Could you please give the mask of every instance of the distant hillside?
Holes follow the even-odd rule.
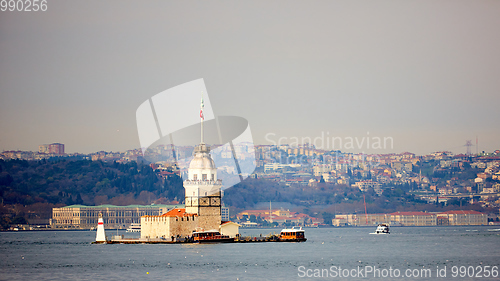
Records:
[[[0,161],[0,196],[5,204],[17,204],[30,205],[34,203],[74,204],[98,205],[103,203],[118,204],[146,204],[160,198],[167,200],[183,200],[184,194],[181,177],[175,176],[163,183],[148,165],[142,165],[132,162],[124,164],[85,160],[71,161],[58,161],[54,162],[42,161],[11,160],[9,161]]]
[[[124,164],[85,160],[69,161],[52,161],[0,160],[0,193],[1,203],[0,207],[1,225],[4,227],[12,223],[22,223],[25,219],[32,223],[40,221],[49,221],[52,207],[76,204],[94,205],[107,204],[124,205],[135,204],[166,203],[177,200],[182,202],[184,198],[184,191],[181,178],[175,175],[163,182],[148,165],[143,165],[132,162]]]
[[[2,229],[11,224],[28,222],[35,224],[48,223],[52,208],[75,204],[95,205],[106,204],[119,205],[184,202],[184,190],[182,180],[179,176],[173,175],[164,181],[160,179],[150,166],[133,162],[123,164],[117,163],[84,160],[40,161],[11,160],[6,161],[0,160],[0,224]],[[438,211],[454,208],[474,209],[484,211],[480,205],[468,205],[467,201],[449,200],[447,206],[440,204],[427,204],[408,192],[411,187],[408,183],[386,189],[380,197],[371,189],[363,194],[359,189],[344,185],[339,185],[322,182],[313,187],[305,185],[287,185],[270,180],[250,178],[224,191],[223,203],[230,208],[233,214],[244,209],[253,209],[261,202],[288,202],[301,211],[313,216],[329,217],[336,213],[364,213],[364,200],[369,213],[377,213],[410,210]]]
[[[264,204],[261,202],[285,202],[290,203],[294,210],[302,212],[314,217],[322,216],[323,217],[341,213],[365,213],[364,201],[368,213],[390,213],[396,211],[425,211],[434,212],[461,209],[471,209],[487,213],[492,212],[498,213],[498,209],[484,208],[478,204],[470,205],[468,201],[452,199],[446,203],[430,204],[409,193],[411,185],[407,184],[396,185],[386,189],[379,197],[372,188],[365,192],[361,192],[358,188],[344,185],[339,185],[328,183],[319,183],[314,187],[303,185],[286,185],[273,181],[261,179],[254,179],[250,178],[224,191],[223,202],[232,209],[232,213],[241,211],[245,209],[253,209]]]

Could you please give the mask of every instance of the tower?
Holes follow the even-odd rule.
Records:
[[[220,216],[221,198],[221,193],[222,181],[217,178],[217,169],[214,162],[209,153],[209,148],[206,144],[202,143],[195,148],[194,157],[190,164],[188,171],[188,179],[184,181],[185,193],[185,204],[187,213],[194,213],[200,215],[204,215],[208,213],[216,213]]]
[[[99,213],[98,222],[98,224],[96,236],[96,242],[106,242],[105,230],[104,227],[102,213]]]
[[[465,145],[467,148],[467,150],[466,155],[469,156],[471,155],[471,148],[473,145],[472,146],[472,142],[471,140],[467,140]]]
[[[200,112],[201,124],[201,143],[195,147],[194,153],[194,157],[191,161],[188,170],[188,179],[184,181],[185,195],[185,205],[186,213],[199,215],[199,227],[209,230],[215,228],[217,229],[221,222],[221,193],[222,181],[217,178],[217,169],[214,162],[209,153],[210,149],[203,141],[203,99],[202,99]]]

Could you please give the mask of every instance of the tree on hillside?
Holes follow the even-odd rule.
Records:
[[[324,221],[323,223],[328,225],[332,225],[332,221],[334,217],[334,215],[332,213],[324,212],[322,213],[322,217]]]

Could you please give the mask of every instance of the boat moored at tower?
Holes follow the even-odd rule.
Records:
[[[293,227],[290,229],[283,229],[280,234],[279,239],[279,241],[286,242],[303,242],[307,240],[305,237],[305,231],[301,228],[303,227]]]

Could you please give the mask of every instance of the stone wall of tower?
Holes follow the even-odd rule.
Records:
[[[218,207],[200,207],[199,210],[199,215],[198,226],[202,228],[206,231],[216,229],[214,230],[219,230],[219,226],[221,225],[221,208],[220,206]]]
[[[189,217],[189,221],[186,221],[187,217],[184,217],[182,221],[181,218],[176,218],[176,220],[171,220],[170,232],[167,237],[169,237],[179,235],[182,237],[189,237],[191,236],[193,231],[195,231],[198,226],[199,222],[199,217],[195,216],[191,217]]]
[[[153,239],[158,238],[164,238],[170,240],[172,236],[176,237],[178,234],[182,237],[187,237],[191,236],[193,231],[198,227],[199,222],[199,218],[195,216],[171,217],[155,216],[142,216],[141,219],[141,238],[149,238]]]

